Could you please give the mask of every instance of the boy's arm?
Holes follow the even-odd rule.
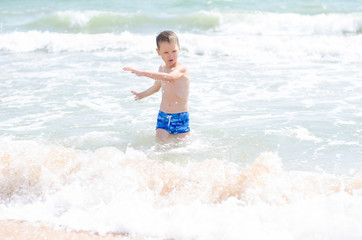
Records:
[[[153,94],[159,91],[161,87],[161,82],[159,81],[155,81],[154,85],[149,88],[146,90],[140,93],[132,90],[131,92],[135,95],[135,100],[140,100]]]
[[[183,67],[177,67],[172,71],[170,73],[158,72],[150,72],[137,70],[129,67],[124,67],[123,70],[125,71],[129,71],[134,74],[138,76],[143,76],[156,80],[171,82],[180,78],[184,75],[185,71],[185,68]]]

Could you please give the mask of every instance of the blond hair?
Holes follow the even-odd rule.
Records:
[[[156,38],[156,42],[158,50],[161,47],[159,46],[161,42],[166,42],[170,43],[171,42],[175,42],[179,47],[179,41],[177,36],[174,32],[170,31],[164,31],[160,33],[159,33],[157,37]]]

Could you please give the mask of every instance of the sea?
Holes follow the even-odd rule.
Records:
[[[362,240],[362,0],[77,0],[11,0],[0,0],[0,220],[18,220],[76,231],[86,231],[102,235],[110,233],[123,234],[140,239],[211,240],[348,240]],[[126,66],[148,71],[157,71],[162,61],[156,51],[155,37],[163,30],[172,30],[178,35],[181,47],[179,59],[189,70],[191,78],[189,105],[191,136],[186,139],[164,143],[155,139],[156,119],[161,98],[160,92],[136,102],[130,90],[142,91],[152,86],[153,80],[133,75],[121,70]]]

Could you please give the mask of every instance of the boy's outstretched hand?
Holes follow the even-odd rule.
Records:
[[[123,70],[125,71],[129,71],[134,74],[138,76],[143,76],[143,73],[142,72],[137,70],[130,67],[124,67]]]

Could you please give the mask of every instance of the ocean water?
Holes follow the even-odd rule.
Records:
[[[361,240],[362,233],[362,0],[272,0],[224,1],[220,0],[152,1],[41,0],[27,1],[22,0],[0,1],[0,220],[15,219],[100,233],[124,233],[145,239],[337,239]],[[160,92],[136,103],[130,90],[142,91],[153,84],[153,80],[133,76],[122,71],[122,67],[128,66],[155,72],[162,62],[155,50],[155,36],[165,28],[178,33],[181,47],[180,59],[191,72],[190,107],[191,137],[185,141],[160,144],[155,139],[155,123],[161,96]]]

